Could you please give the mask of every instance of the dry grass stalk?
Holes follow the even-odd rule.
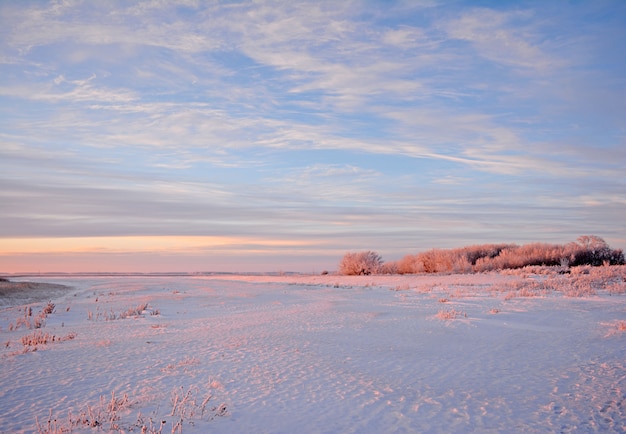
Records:
[[[50,343],[61,342],[74,339],[77,335],[74,333],[70,333],[65,336],[56,336],[49,333],[44,333],[39,330],[37,330],[32,333],[28,335],[23,336],[21,340],[23,346],[32,351],[36,351],[37,345],[46,345]]]
[[[69,433],[81,428],[96,428],[98,431],[123,433],[129,429],[122,426],[118,412],[126,409],[132,405],[125,393],[121,398],[117,398],[113,392],[109,401],[103,396],[100,397],[100,405],[95,407],[88,406],[79,412],[76,416],[69,411],[66,419],[53,417],[51,409],[47,421],[43,426],[36,417],[36,425],[39,434],[54,434]],[[142,429],[142,432],[160,433],[162,431],[149,431]]]
[[[15,324],[11,323],[9,326],[10,331],[16,330],[23,327],[29,329],[37,329],[41,328],[45,325],[45,321],[48,315],[52,314],[55,308],[55,304],[50,301],[44,306],[37,316],[33,317],[32,306],[28,306],[24,307],[24,315],[16,320]]]
[[[136,306],[127,308],[126,310],[119,313],[115,313],[112,309],[108,312],[102,312],[97,308],[95,314],[91,311],[88,311],[88,320],[101,320],[110,321],[114,320],[130,318],[134,318],[144,316],[147,311],[154,316],[160,314],[159,310],[155,309],[150,309],[148,302],[142,303]]]

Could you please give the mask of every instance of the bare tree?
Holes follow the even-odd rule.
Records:
[[[605,264],[624,264],[624,256],[621,250],[612,250],[603,238],[593,235],[584,235],[577,238],[577,243],[582,247],[582,251],[577,252],[576,257],[576,261],[587,264],[597,266]]]

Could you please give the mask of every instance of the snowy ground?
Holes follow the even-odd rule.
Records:
[[[573,276],[482,274],[436,276],[259,276],[44,278],[14,279],[68,285],[70,289],[51,288],[52,314],[43,314],[49,299],[18,299],[5,292],[0,298],[0,432],[90,432],[95,431],[217,433],[366,433],[399,432],[465,433],[626,432],[626,285],[623,275],[593,282],[584,297],[570,297],[550,288],[576,286]]]

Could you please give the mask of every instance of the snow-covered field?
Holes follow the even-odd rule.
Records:
[[[13,279],[67,285],[70,289],[51,288],[50,299],[37,287],[34,300],[19,299],[5,291],[0,298],[0,432],[109,432],[326,433],[456,432],[465,433],[626,432],[626,283],[622,274],[584,275],[491,274],[408,276],[325,276],[75,277]]]

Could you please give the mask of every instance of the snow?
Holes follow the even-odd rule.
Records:
[[[118,432],[169,432],[288,433],[473,432],[477,433],[626,432],[626,295],[612,283],[613,292],[599,290],[587,297],[567,297],[557,290],[520,298],[502,291],[528,279],[543,280],[544,276],[493,274],[408,276],[253,276],[249,275],[53,277],[11,279],[70,286],[64,291],[52,286],[51,299],[42,298],[39,287],[35,300],[3,296],[0,311],[0,432]],[[24,319],[29,306],[35,319],[50,300],[55,306],[40,329],[29,328]],[[55,337],[55,342],[26,347],[21,339],[37,332]],[[454,310],[453,319],[441,319]]]

